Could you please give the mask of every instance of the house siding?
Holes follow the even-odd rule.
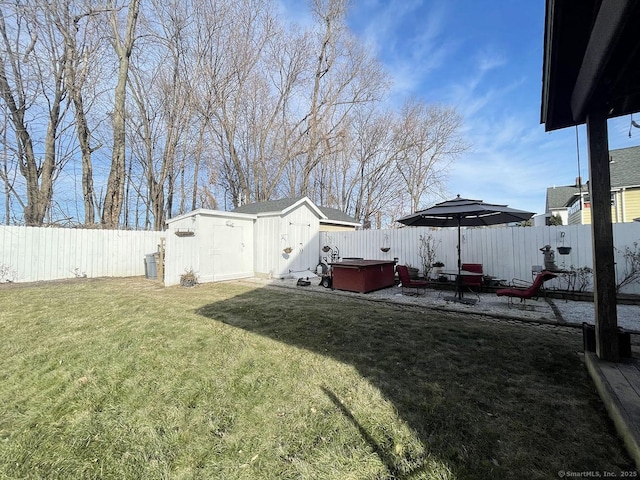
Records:
[[[632,222],[636,218],[640,217],[640,188],[635,188],[631,189],[627,189],[622,192],[623,196],[624,208],[624,222]]]
[[[629,223],[640,216],[640,147],[636,146],[609,151],[610,161],[610,179],[612,204],[611,216],[612,223]],[[580,189],[576,185],[571,186],[551,187],[547,188],[545,212],[549,215],[561,206],[572,205]],[[585,208],[581,214],[574,211],[569,216],[568,224],[591,224],[591,214],[590,209]],[[582,193],[587,194],[589,189],[582,185]],[[575,210],[570,206],[569,211]],[[576,184],[580,183],[576,179]]]
[[[591,208],[585,205],[582,209],[577,209],[574,213],[569,214],[568,221],[568,225],[581,225],[591,224]]]
[[[353,226],[331,225],[324,224],[320,224],[319,229],[322,232],[328,232],[349,231],[353,231],[355,230]]]

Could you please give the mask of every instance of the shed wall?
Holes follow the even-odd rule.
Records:
[[[165,276],[165,286],[180,284],[180,275],[189,270],[194,270],[200,283],[249,277],[253,276],[253,252],[254,220],[227,216],[222,212],[209,214],[203,213],[195,213],[171,222],[166,235]],[[176,231],[194,231],[194,236],[177,236]]]
[[[315,268],[319,260],[319,217],[305,203],[284,214],[265,215],[258,218],[255,228],[255,273],[259,276],[281,278],[288,277],[291,273]],[[292,252],[288,254],[283,251],[287,247],[292,248]]]

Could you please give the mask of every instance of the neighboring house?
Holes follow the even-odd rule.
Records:
[[[631,147],[610,151],[611,202],[612,223],[620,223],[631,222],[640,216],[640,147]],[[547,189],[546,208],[547,222],[553,214],[561,215],[564,225],[585,224],[591,224],[591,206],[589,194],[588,183],[579,188],[577,179],[576,184],[571,186],[551,187]]]
[[[568,205],[579,192],[579,186],[578,188],[579,179],[576,179],[577,181],[575,185],[567,186],[555,186],[547,188],[545,213],[546,221],[546,225],[550,225],[551,217],[554,216],[559,216],[562,220],[562,225],[568,225]]]

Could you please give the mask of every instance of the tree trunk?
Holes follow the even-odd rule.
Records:
[[[116,229],[118,225],[123,202],[126,170],[125,159],[125,105],[128,74],[131,53],[135,39],[135,28],[139,10],[140,0],[131,0],[128,10],[125,37],[121,40],[119,34],[115,9],[111,14],[111,22],[114,38],[114,47],[119,59],[118,78],[114,98],[113,125],[113,146],[111,167],[106,190],[101,222],[107,228]]]

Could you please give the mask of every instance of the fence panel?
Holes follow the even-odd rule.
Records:
[[[77,276],[99,277],[104,276],[143,276],[145,255],[156,251],[164,232],[70,229],[0,226],[0,281],[34,281],[70,278]],[[461,254],[463,262],[482,263],[485,273],[506,280],[515,278],[530,279],[533,265],[543,265],[543,256],[539,249],[548,244],[556,251],[556,264],[563,269],[586,267],[592,268],[592,251],[591,226],[575,226],[463,228],[461,232]],[[458,236],[456,228],[434,229],[427,227],[410,227],[401,229],[328,232],[319,232],[320,247],[327,245],[339,251],[340,257],[360,257],[368,259],[395,259],[402,264],[410,264],[422,269],[422,263],[419,256],[420,236],[431,236],[437,245],[437,260],[442,261],[448,271],[457,269],[457,254]],[[635,249],[640,240],[640,222],[613,225],[617,282],[625,276],[629,268],[624,256],[625,248]],[[636,283],[623,288],[624,293],[640,294],[640,285]],[[558,255],[557,246],[571,246],[570,255]],[[389,247],[388,252],[381,251],[381,247]]]
[[[164,232],[112,230],[97,230],[31,227],[17,226],[0,226],[0,282],[5,281],[23,282],[73,278],[79,276],[95,277],[108,276],[136,276],[145,274],[144,259],[146,254],[156,251]]]

